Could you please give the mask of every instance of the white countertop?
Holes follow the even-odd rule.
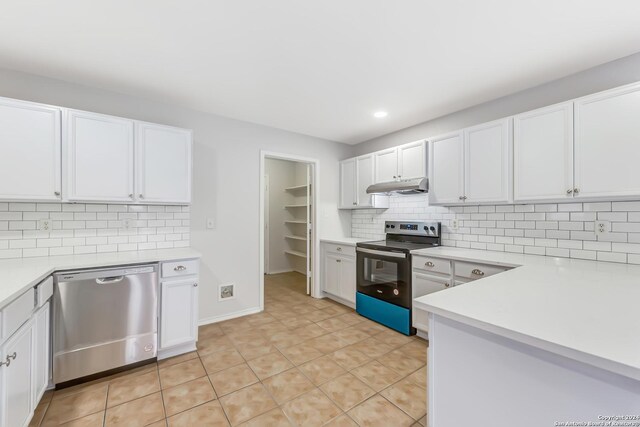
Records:
[[[507,266],[517,268],[443,291],[414,299],[414,306],[456,321],[635,379],[640,379],[640,266],[475,250],[440,247],[415,251],[413,254]]]
[[[0,309],[4,306],[55,271],[113,266],[122,265],[185,259],[200,257],[200,253],[190,248],[171,249],[93,254],[11,259],[0,261]]]
[[[329,243],[340,244],[350,246],[354,246],[358,243],[373,240],[370,238],[364,238],[344,237],[333,237],[329,238],[321,238],[320,241]]]

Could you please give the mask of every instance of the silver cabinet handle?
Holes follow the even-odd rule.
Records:
[[[17,353],[15,352],[11,355],[7,355],[6,358],[6,362],[0,362],[0,367],[4,365],[8,367],[10,366],[12,358],[14,360],[15,360],[17,356]]]
[[[433,262],[429,261],[425,263],[425,266],[428,267],[433,267],[436,265]]]
[[[574,188],[573,190],[574,194],[578,194],[580,190],[578,189],[580,188]]]
[[[337,251],[342,251],[342,248],[341,247],[337,247]]]
[[[179,265],[175,267],[174,270],[175,271],[177,272],[186,270],[187,269],[186,267],[182,265]]]
[[[445,287],[450,287],[450,283],[445,283],[445,285],[444,283]]]
[[[138,196],[140,199],[144,199],[144,198],[143,194],[139,194]]]
[[[472,274],[480,276],[484,276],[485,273],[479,269],[473,269],[471,272]]]
[[[336,262],[339,263],[342,261],[340,259],[336,259]]]
[[[459,200],[463,200],[463,196],[459,196]]]
[[[198,283],[194,283],[193,286],[194,287],[198,287]]]
[[[129,198],[132,199],[134,198],[134,194],[132,192],[130,195],[129,193]]]
[[[357,202],[354,202],[351,204],[356,205],[357,205]]]
[[[466,200],[467,198],[467,196],[462,196],[463,200]]]
[[[55,191],[54,194],[55,196],[59,196],[62,194],[58,191]]]
[[[569,195],[570,195],[574,192],[573,191],[572,189],[568,189],[566,193]]]

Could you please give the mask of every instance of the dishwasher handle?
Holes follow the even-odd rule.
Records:
[[[96,278],[96,283],[101,284],[99,285],[105,284],[109,284],[121,282],[124,278],[126,276],[113,276],[115,277],[110,277]]]

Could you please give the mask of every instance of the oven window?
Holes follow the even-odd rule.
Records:
[[[397,284],[399,278],[398,273],[398,262],[391,262],[378,259],[365,257],[364,260],[364,279],[365,283],[370,285],[379,284]]]

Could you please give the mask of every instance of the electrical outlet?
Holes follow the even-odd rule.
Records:
[[[596,236],[601,235],[605,235],[609,233],[610,229],[610,222],[608,221],[597,220],[594,225],[595,227],[594,229]]]
[[[452,219],[451,224],[451,229],[454,230],[458,230],[459,226],[458,221],[457,219]]]
[[[126,230],[130,229],[132,226],[132,220],[130,219],[124,219],[122,222],[122,228]]]
[[[208,218],[207,217],[206,223],[206,227],[209,229],[215,229],[215,219],[212,217]]]
[[[38,230],[43,231],[50,231],[51,229],[51,220],[49,219],[42,219],[38,221]]]

